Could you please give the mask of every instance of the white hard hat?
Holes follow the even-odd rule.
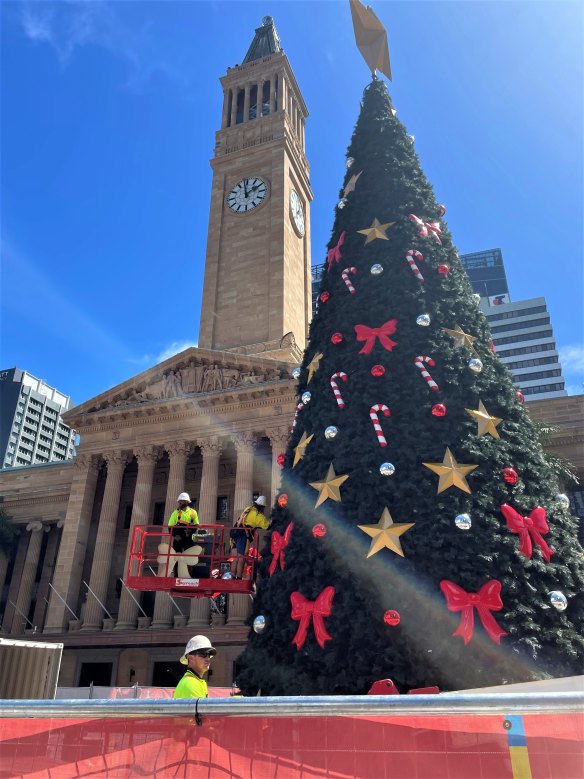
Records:
[[[266,506],[266,497],[262,495],[259,495],[254,501],[255,504],[261,506]]]
[[[183,492],[177,497],[177,502],[183,501],[187,501],[189,504],[191,501],[189,494],[185,492]]]
[[[188,663],[187,656],[192,652],[203,649],[211,650],[216,652],[216,650],[212,645],[210,641],[206,636],[200,635],[196,635],[189,640],[186,646],[184,654],[180,659],[180,663],[187,665]]]

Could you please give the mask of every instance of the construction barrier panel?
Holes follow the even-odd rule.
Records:
[[[584,720],[584,693],[533,693],[518,695],[375,696],[279,698],[246,698],[187,700],[112,700],[0,701],[0,774],[1,778],[45,779],[157,777],[268,779],[578,779],[584,776],[583,750]]]

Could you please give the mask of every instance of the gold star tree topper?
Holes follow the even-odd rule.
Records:
[[[344,475],[337,475],[334,470],[332,463],[329,466],[327,473],[323,481],[310,483],[311,486],[320,492],[315,505],[315,509],[329,498],[337,502],[341,502],[340,490],[340,486],[349,478],[348,474]]]
[[[357,182],[363,171],[361,171],[358,173],[353,175],[345,187],[343,192],[343,196],[346,197],[351,193],[355,191],[356,186]]]
[[[448,447],[446,447],[444,458],[442,463],[423,463],[423,465],[431,470],[439,476],[439,480],[437,494],[438,494],[453,486],[454,486],[467,493],[471,493],[471,490],[467,482],[465,477],[479,465],[473,464],[458,464]]]
[[[300,441],[294,449],[293,469],[299,461],[304,457],[306,449],[312,439],[314,434],[307,436],[306,432],[303,432]]]
[[[390,513],[389,508],[385,507],[378,523],[370,525],[358,525],[359,529],[363,531],[373,539],[368,552],[367,558],[386,548],[403,557],[404,554],[399,537],[413,527],[415,523],[394,523]]]
[[[374,218],[373,222],[370,228],[359,230],[357,232],[366,236],[365,245],[375,240],[376,239],[389,240],[386,234],[387,230],[397,222],[393,222],[381,224],[377,218]]]
[[[320,361],[324,356],[322,352],[317,352],[313,357],[311,361],[308,365],[308,379],[307,383],[311,383],[310,382],[315,372],[318,370]]]
[[[378,70],[391,80],[391,71],[388,47],[387,31],[370,6],[365,7],[359,0],[350,0],[350,7],[357,46],[373,74]]]
[[[476,338],[466,333],[457,325],[455,329],[443,328],[441,329],[454,339],[455,347],[459,348],[464,347],[468,348],[471,352],[476,353],[474,347],[474,342]]]
[[[478,425],[477,433],[478,437],[488,434],[499,440],[500,436],[496,428],[504,420],[489,415],[486,408],[480,400],[478,410],[466,409],[464,410],[475,419]]]

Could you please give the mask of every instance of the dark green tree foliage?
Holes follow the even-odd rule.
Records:
[[[575,521],[556,499],[559,488],[543,457],[537,435],[504,367],[491,349],[489,326],[477,303],[443,220],[442,244],[419,236],[410,212],[429,223],[439,218],[438,204],[403,125],[394,114],[384,82],[374,80],[365,90],[362,108],[347,155],[355,160],[345,174],[344,187],[353,174],[363,171],[344,208],[337,210],[329,250],[346,230],[341,259],[323,277],[321,291],[330,293],[313,320],[298,387],[299,398],[308,389],[312,398],[301,411],[287,449],[281,491],[289,496],[286,508],[274,507],[272,530],[281,534],[293,522],[284,568],[269,576],[270,544],[265,547],[252,618],[263,615],[267,622],[263,633],[252,631],[237,680],[246,694],[365,694],[374,680],[391,677],[400,690],[435,684],[445,691],[580,672],[582,662],[583,562]],[[506,635],[498,646],[488,635],[475,608],[473,637],[468,644],[453,634],[461,621],[461,612],[450,612],[439,585],[447,579],[473,594],[491,579],[501,582],[502,610],[489,612]],[[548,564],[535,544],[530,560],[519,550],[519,536],[509,531],[499,507],[507,502],[525,517],[538,505],[546,508],[550,530],[545,538],[554,552]],[[311,620],[304,645],[299,649],[292,643],[300,623],[291,617],[291,593],[298,592],[313,602],[327,585],[335,588],[331,613],[323,622],[332,639],[319,647]],[[376,523],[387,506],[395,523],[416,523],[401,538],[404,558],[386,548],[367,558],[372,539],[356,526]],[[422,463],[441,463],[448,446],[459,463],[479,466],[467,476],[471,495],[453,486],[437,495],[438,477]],[[385,350],[377,338],[371,354],[358,354],[364,343],[356,341],[355,324],[378,327],[390,319],[397,319],[393,351]],[[323,480],[330,463],[348,478],[340,488],[342,502],[327,501],[315,509],[318,493],[309,483]],[[464,409],[477,409],[481,400],[490,415],[501,418],[500,438],[478,434],[477,423]],[[380,418],[388,446],[381,449],[368,413],[376,403],[386,403],[392,416]],[[357,231],[369,227],[376,217],[381,223],[396,222],[385,239],[368,242]],[[432,392],[413,361],[417,355],[431,356],[437,364],[429,369],[440,390]],[[441,329],[458,326],[476,338],[474,355]],[[329,382],[336,371],[347,373],[347,383],[338,382],[346,407],[339,409]],[[410,248],[425,255],[418,266],[426,281],[420,284],[405,259]],[[304,432],[314,435],[303,457],[293,469],[294,450]],[[550,606],[550,591],[561,591],[569,601],[566,611]],[[359,271],[351,277],[357,293],[351,295],[340,273],[349,266]],[[467,531],[458,529],[453,520],[461,513],[469,513],[473,526]],[[512,465],[521,478],[513,487],[504,480],[503,469]],[[400,613],[400,625],[386,625],[383,614],[392,608]],[[308,365],[318,351],[324,355],[309,384]],[[468,368],[469,359],[478,356],[485,367],[478,375]],[[385,460],[395,464],[394,476],[382,476],[379,467]],[[438,418],[430,412],[436,402],[446,405],[447,415]],[[330,424],[338,427],[338,436],[328,441],[323,433]],[[325,537],[315,537],[312,530],[320,522],[327,528]],[[421,328],[415,319],[428,313],[432,324]],[[371,376],[374,364],[386,367],[384,376]],[[369,272],[374,262],[384,266],[381,276]],[[451,267],[446,277],[436,271],[445,262]],[[342,343],[331,343],[333,332],[343,334]]]

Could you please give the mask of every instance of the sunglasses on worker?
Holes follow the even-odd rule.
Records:
[[[216,655],[216,651],[214,650],[198,650],[191,653],[189,654],[196,656],[204,658],[212,658]]]

